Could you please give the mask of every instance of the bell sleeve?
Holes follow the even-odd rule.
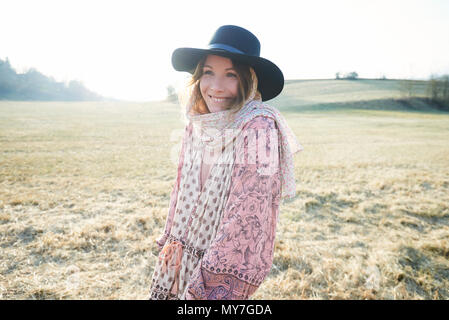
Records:
[[[164,246],[167,239],[170,233],[172,227],[177,201],[182,169],[184,161],[185,156],[186,142],[192,131],[191,132],[192,127],[190,123],[185,127],[184,135],[182,141],[181,151],[179,157],[179,162],[178,167],[177,174],[171,194],[170,199],[169,212],[167,216],[163,235],[155,241],[158,246],[158,249],[161,250]]]
[[[266,116],[258,116],[245,125],[242,132],[253,132],[242,139],[244,143],[236,143],[236,157],[243,155],[243,161],[235,162],[233,167],[229,194],[215,238],[194,270],[188,284],[185,295],[185,299],[205,299],[210,300],[223,299],[227,300],[242,299],[248,299],[256,290],[269,273],[272,266],[276,225],[278,220],[280,197],[281,193],[279,167],[279,136],[275,120]],[[267,153],[276,161],[267,163]]]

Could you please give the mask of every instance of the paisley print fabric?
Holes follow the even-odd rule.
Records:
[[[186,292],[186,299],[248,299],[255,291],[270,271],[272,264],[276,225],[279,213],[280,193],[280,178],[279,169],[268,174],[260,173],[260,169],[267,167],[259,159],[259,152],[256,152],[255,164],[242,163],[235,164],[229,196],[219,229],[213,242],[205,252],[201,262],[195,270]],[[258,144],[260,138],[271,129],[276,129],[274,120],[264,117],[258,117],[248,125],[248,129],[254,129],[257,134],[245,140],[239,153],[247,156],[252,153],[249,150]],[[277,148],[277,141],[268,140],[265,146],[267,151],[273,148]]]
[[[222,128],[216,135],[199,135],[194,132],[197,127],[193,118],[186,127],[179,162],[177,178],[171,195],[170,206],[164,233],[157,243],[161,250],[154,271],[150,291],[150,299],[247,299],[257,288],[270,270],[272,263],[275,230],[279,209],[279,202],[282,196],[291,197],[294,193],[292,150],[298,151],[303,149],[295,139],[291,144],[287,136],[294,137],[278,111],[257,101],[252,101],[243,108],[236,117],[221,125],[227,117],[227,112],[202,115],[201,129]],[[206,151],[218,152],[205,182],[201,187],[201,173],[202,163]],[[223,137],[222,133],[225,128],[239,129],[231,132],[231,138],[228,143],[214,145],[214,139]]]

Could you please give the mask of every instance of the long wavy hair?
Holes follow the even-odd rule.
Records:
[[[251,95],[253,95],[255,99],[260,99],[261,95],[257,89],[257,77],[252,67],[231,59],[232,64],[238,75],[238,94],[233,104],[227,107],[227,110],[231,110],[236,113],[240,110]],[[204,64],[207,58],[206,54],[199,62],[196,67],[194,72],[186,85],[185,91],[178,96],[181,103],[181,107],[185,110],[187,103],[192,104],[190,111],[191,114],[205,114],[210,113],[206,103],[203,98],[200,89],[200,81],[203,74],[203,70]]]

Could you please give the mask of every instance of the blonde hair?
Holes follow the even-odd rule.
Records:
[[[234,103],[226,108],[234,113],[238,112],[249,99],[261,99],[261,95],[259,91],[257,91],[258,82],[257,77],[253,68],[245,64],[240,63],[231,59],[232,64],[238,75],[239,84],[238,85],[238,94]],[[193,74],[187,83],[184,91],[179,96],[179,100],[184,111],[187,110],[192,114],[206,114],[210,112],[202,96],[200,89],[200,81],[203,74],[203,69],[207,56],[206,54],[198,63]]]

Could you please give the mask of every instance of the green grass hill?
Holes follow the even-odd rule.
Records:
[[[281,95],[269,102],[276,106],[282,111],[292,112],[337,111],[352,109],[387,110],[408,111],[442,112],[437,105],[432,104],[427,97],[428,81],[412,80],[384,80],[368,79],[346,80],[324,79],[322,80],[286,80],[284,89]]]

